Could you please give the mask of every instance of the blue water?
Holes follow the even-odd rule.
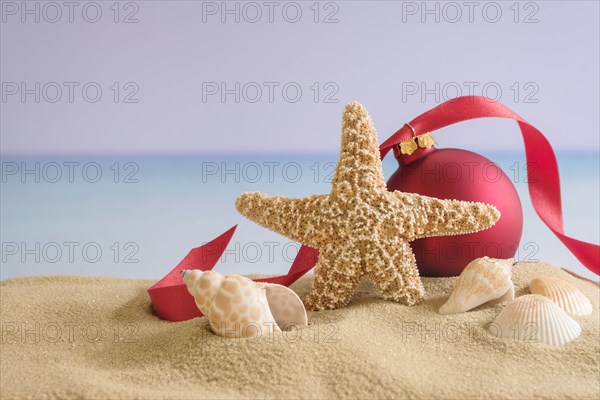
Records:
[[[278,156],[149,156],[33,158],[2,158],[1,223],[2,261],[0,271],[1,279],[42,274],[74,274],[159,279],[181,260],[191,248],[210,240],[234,225],[239,225],[230,247],[217,268],[224,272],[247,273],[285,273],[298,248],[297,244],[258,226],[238,215],[234,207],[235,196],[244,191],[263,191],[267,193],[301,197],[313,193],[328,193],[337,155]],[[600,177],[598,153],[558,154],[566,232],[575,238],[595,243],[600,242]],[[495,154],[491,152],[483,154],[500,165],[515,183],[523,205],[525,226],[517,259],[539,259],[568,268],[583,275],[594,278],[566,249],[537,217],[531,205],[526,185],[523,154]],[[384,174],[388,178],[396,168],[396,163],[390,155],[384,162]]]

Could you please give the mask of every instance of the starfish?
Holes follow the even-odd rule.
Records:
[[[495,207],[482,203],[453,200],[443,200],[411,193],[387,190],[383,175],[376,130],[366,110],[359,102],[350,102],[343,111],[341,149],[330,193],[303,198],[271,197],[258,192],[245,192],[236,199],[236,208],[245,217],[288,238],[319,250],[319,255],[310,292],[305,300],[306,307],[311,310],[332,309],[346,306],[363,277],[368,276],[381,292],[384,299],[408,305],[417,304],[425,298],[425,292],[419,276],[415,258],[409,243],[417,238],[466,234],[489,228],[499,219],[500,213]]]

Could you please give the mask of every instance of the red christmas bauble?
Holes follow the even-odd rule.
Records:
[[[388,191],[397,190],[445,199],[453,199],[488,203],[496,206],[502,215],[494,226],[486,230],[472,234],[426,238],[415,240],[411,244],[416,257],[419,273],[424,276],[458,276],[469,262],[476,258],[487,256],[495,258],[512,258],[516,253],[522,233],[523,219],[521,203],[513,183],[495,163],[476,153],[460,149],[438,149],[433,147],[417,149],[412,155],[401,154],[396,148],[394,153],[400,165],[399,169],[393,174],[387,183]]]

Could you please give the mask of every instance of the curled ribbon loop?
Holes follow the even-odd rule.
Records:
[[[481,118],[506,118],[515,120],[518,124],[523,137],[527,162],[538,166],[535,178],[532,171],[528,167],[528,184],[531,201],[537,214],[548,227],[582,264],[597,275],[600,275],[600,246],[571,238],[564,233],[558,165],[551,145],[541,132],[522,118],[505,106],[491,99],[480,96],[463,96],[443,103],[413,119],[409,124],[413,128],[414,132],[405,125],[388,139],[379,147],[382,160],[390,149],[413,136],[432,131],[463,121]]]

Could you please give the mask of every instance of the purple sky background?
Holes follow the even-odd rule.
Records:
[[[118,24],[114,22],[113,1],[101,2],[102,16],[97,24],[84,21],[82,14],[83,1],[74,12],[74,22],[69,22],[66,8],[58,23],[34,22],[31,14],[25,24],[9,3],[22,7],[20,2],[3,2],[0,45],[2,90],[0,151],[4,155],[48,154],[333,153],[338,151],[341,111],[346,102],[357,99],[370,110],[382,142],[408,121],[458,92],[469,95],[469,85],[480,96],[485,85],[493,98],[501,88],[500,101],[544,132],[556,151],[599,151],[600,10],[598,1],[540,1],[520,4],[517,18],[513,2],[499,2],[502,15],[496,24],[485,20],[495,18],[495,9],[482,10],[489,2],[479,2],[470,23],[467,7],[461,6],[462,15],[455,24],[456,9],[447,8],[446,3],[429,3],[430,8],[439,7],[440,22],[435,22],[435,15],[422,15],[421,2],[360,1],[319,3],[319,23],[315,23],[314,1],[298,2],[303,15],[297,23],[286,22],[282,10],[290,2],[278,2],[270,24],[267,8],[259,1],[263,17],[256,23],[245,22],[256,14],[239,1],[240,23],[231,14],[223,24],[220,15],[203,14],[203,10],[222,3],[183,1],[144,1],[121,5]],[[523,151],[518,127],[512,121],[486,121],[464,123],[436,135],[441,145],[476,150]],[[19,93],[8,93],[23,82],[31,89],[54,81],[64,90],[56,104],[46,100],[41,88],[39,104],[30,93],[23,103]],[[205,89],[210,82],[247,85],[246,97],[240,88],[240,103],[230,94],[223,103],[218,95],[208,95]],[[102,96],[95,104],[84,100],[81,88],[90,81],[102,88]],[[65,82],[78,82],[71,104]],[[255,103],[247,101],[256,96],[253,81],[262,88],[262,97]],[[136,103],[124,103],[125,96],[137,87]],[[136,23],[123,23],[124,16],[135,11]],[[271,103],[265,81],[276,85]],[[301,87],[302,95],[293,103],[294,87]],[[422,99],[421,85],[435,91]],[[282,86],[291,86],[289,100],[284,99]],[[329,13],[338,23],[322,23]],[[295,8],[288,8],[287,18],[295,16]],[[118,82],[119,94],[116,100],[113,82]],[[528,15],[538,23],[524,23]],[[56,96],[51,86],[46,97]],[[32,7],[45,2],[26,2]]]

